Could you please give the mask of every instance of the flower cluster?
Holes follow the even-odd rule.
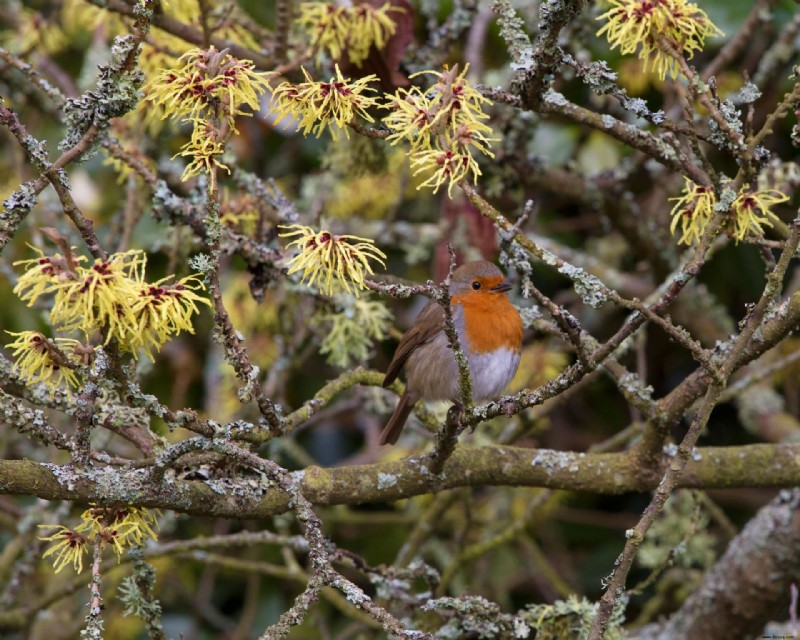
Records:
[[[312,47],[316,49],[327,50],[333,59],[340,59],[345,52],[350,61],[359,67],[368,56],[370,48],[374,45],[378,49],[384,48],[388,40],[396,32],[396,25],[390,16],[390,12],[402,12],[403,8],[394,6],[387,2],[377,9],[366,2],[350,7],[341,5],[316,2],[309,2],[300,4],[300,15],[296,21],[310,33]]]
[[[215,192],[217,169],[229,169],[218,158],[223,154],[230,135],[236,133],[235,118],[241,115],[250,115],[259,108],[259,97],[268,87],[269,73],[256,72],[252,61],[235,59],[226,49],[218,50],[212,46],[208,49],[193,49],[179,58],[183,65],[175,69],[164,69],[146,85],[147,100],[163,111],[162,119],[169,116],[182,118],[193,125],[191,140],[176,155],[193,157],[193,161],[187,166],[182,176],[183,181],[206,172],[210,177],[209,190]],[[221,118],[227,125],[225,132],[213,123]]]
[[[336,64],[336,76],[326,83],[314,81],[304,67],[302,70],[307,82],[296,84],[283,82],[274,89],[270,106],[277,114],[276,125],[287,116],[297,120],[297,128],[305,135],[312,133],[319,138],[325,129],[329,129],[334,140],[338,139],[338,130],[344,130],[345,136],[350,137],[347,127],[358,115],[370,122],[375,121],[366,110],[377,104],[376,99],[364,93],[375,90],[366,86],[377,79],[375,75],[369,75],[352,82],[344,77]]]
[[[369,239],[348,235],[337,236],[326,230],[315,232],[311,227],[296,224],[282,227],[286,231],[281,237],[298,237],[287,244],[287,248],[297,246],[301,252],[290,261],[288,275],[302,270],[302,283],[308,278],[308,285],[318,286],[321,292],[330,296],[340,287],[348,292],[352,291],[357,296],[360,289],[366,288],[364,282],[365,276],[373,273],[369,260],[374,260],[385,266],[384,260],[387,256]]]
[[[680,65],[666,45],[671,49],[691,59],[695,52],[703,49],[707,37],[724,35],[710,20],[707,14],[695,4],[684,0],[610,0],[611,8],[597,19],[608,21],[596,34],[605,35],[612,48],[618,47],[623,55],[635,53],[639,48],[638,57],[645,62],[644,72],[650,63],[662,81],[668,75],[677,77]]]
[[[258,96],[267,89],[270,74],[255,71],[253,61],[235,59],[226,49],[218,50],[212,46],[208,49],[192,49],[181,57],[182,64],[179,68],[162,70],[145,88],[148,100],[163,109],[165,117],[186,117],[191,121],[223,114],[233,126],[236,115],[251,115],[250,111],[242,110],[243,105],[257,111],[259,107]]]
[[[391,100],[381,107],[392,111],[383,121],[393,132],[387,139],[394,144],[404,139],[411,144],[411,165],[416,168],[414,175],[422,174],[429,176],[418,188],[429,185],[436,192],[446,181],[449,195],[454,185],[468,178],[470,174],[475,182],[481,171],[473,155],[474,150],[494,158],[490,149],[492,129],[484,122],[490,117],[482,109],[492,102],[481,95],[466,79],[468,64],[459,75],[457,65],[441,72],[425,71],[412,75],[412,78],[423,74],[432,75],[437,81],[426,93],[416,87],[398,90]]]
[[[64,383],[73,390],[81,386],[77,369],[93,351],[91,346],[85,345],[74,339],[60,338],[49,339],[38,331],[24,331],[19,333],[7,332],[18,339],[5,346],[12,352],[22,381],[28,383],[43,383],[53,392]]]
[[[66,282],[57,282],[51,279],[50,288],[46,292],[55,294],[50,314],[51,324],[62,331],[79,330],[88,335],[106,328],[106,344],[114,337],[126,342],[135,323],[129,304],[138,295],[138,289],[130,274],[146,261],[143,251],[134,250],[111,255],[108,259],[96,259],[90,267],[78,267]],[[24,295],[24,275],[18,282],[14,291]],[[29,305],[36,301],[30,300]]]
[[[751,190],[749,185],[744,185],[738,192],[730,207],[730,211],[725,221],[725,227],[728,234],[735,239],[737,243],[745,239],[748,235],[763,236],[765,227],[771,227],[779,218],[772,210],[773,205],[785,202],[790,198],[781,192],[773,189],[759,190]],[[714,216],[718,202],[714,189],[695,184],[687,178],[681,197],[670,199],[676,202],[671,212],[673,218],[670,227],[673,236],[680,225],[681,235],[678,243],[689,244],[697,243]]]
[[[171,18],[195,30],[212,33],[222,41],[237,44],[254,51],[262,50],[263,45],[246,13],[234,2],[226,2],[224,10],[204,12],[198,0],[170,0],[160,3],[159,11],[167,19]],[[85,0],[64,0],[58,4],[61,8],[59,22],[66,36],[66,42],[84,41],[101,33],[108,40],[129,33],[130,27],[122,15],[108,11]],[[170,69],[182,65],[178,59],[196,46],[182,38],[151,24],[146,41],[141,43],[137,65],[149,83],[162,74],[164,69]],[[145,100],[138,102],[137,107],[123,118],[139,131],[145,130],[155,136],[171,122],[162,119],[163,109],[154,107],[152,102]]]
[[[191,275],[171,284],[168,277],[155,283],[146,282],[144,275],[146,257],[143,251],[135,250],[114,254],[104,260],[98,259],[88,267],[85,258],[74,254],[72,249],[64,245],[65,255],[46,256],[38,249],[39,258],[15,262],[26,267],[13,291],[31,307],[45,294],[54,294],[49,318],[52,325],[58,331],[79,331],[88,337],[97,332],[104,334],[106,344],[113,339],[125,350],[137,357],[141,348],[151,360],[153,350],[158,351],[164,343],[182,331],[193,332],[191,316],[198,312],[198,303],[210,305],[209,301],[198,294],[205,287],[197,276]],[[17,365],[27,379],[44,382],[54,389],[63,381],[75,387],[76,380],[74,369],[83,359],[87,348],[76,341],[63,338],[48,340],[35,332],[24,332],[9,346],[14,349]]]
[[[125,344],[126,348],[135,354],[141,347],[149,359],[153,360],[152,350],[158,352],[163,344],[172,337],[183,331],[194,333],[191,317],[199,312],[198,303],[210,306],[210,302],[196,292],[206,289],[198,275],[191,275],[182,279],[177,283],[170,283],[171,276],[150,284],[141,279],[138,281],[139,289],[138,296],[132,301],[131,310],[137,323],[136,327]]]
[[[467,151],[460,151],[457,147],[444,150],[435,149],[429,150],[419,150],[412,154],[411,163],[415,176],[421,173],[429,176],[417,188],[432,187],[435,194],[446,181],[448,184],[448,195],[452,194],[452,187],[467,178],[470,172],[476,181],[481,172],[473,156]]]
[[[771,210],[772,205],[788,201],[789,197],[777,190],[751,191],[749,185],[745,185],[739,192],[731,208],[732,214],[732,229],[729,229],[729,234],[733,236],[737,242],[743,240],[749,232],[762,237],[764,233],[764,226],[773,227],[773,221],[779,221],[779,218]]]
[[[699,241],[708,225],[714,216],[714,208],[717,202],[715,193],[713,188],[695,184],[690,179],[686,178],[682,197],[669,199],[676,202],[671,211],[672,219],[670,230],[674,236],[679,225],[681,233],[679,244],[691,245]]]
[[[83,556],[91,545],[110,545],[114,550],[119,561],[121,554],[125,549],[141,545],[147,539],[157,540],[156,530],[157,526],[156,515],[146,509],[137,507],[101,507],[93,506],[82,513],[80,524],[73,529],[60,525],[38,525],[42,528],[57,528],[56,532],[39,540],[56,543],[43,553],[43,559],[53,556],[55,573],[59,572],[70,563],[78,574],[83,570]]]
[[[372,342],[386,339],[392,320],[392,314],[383,303],[348,296],[339,302],[341,309],[317,314],[313,319],[316,324],[325,326],[326,330],[320,346],[320,353],[327,356],[328,364],[348,369],[354,363],[362,363],[369,359]]]
[[[225,136],[210,120],[192,119],[194,126],[190,140],[172,157],[185,156],[191,157],[193,159],[185,168],[180,180],[185,181],[202,173],[206,173],[209,177],[209,192],[215,192],[217,187],[216,174],[216,169],[222,169],[230,173],[230,168],[218,159],[225,153]]]

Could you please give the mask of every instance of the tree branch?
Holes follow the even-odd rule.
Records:
[[[456,449],[445,464],[441,476],[431,476],[422,456],[365,465],[330,468],[311,467],[292,474],[304,496],[314,505],[357,504],[392,501],[464,486],[528,486],[606,494],[649,491],[657,486],[661,473],[673,460],[666,452],[650,474],[644,474],[631,453],[600,453],[566,452],[505,446],[463,446]],[[177,480],[169,469],[161,481],[153,481],[150,469],[117,469],[103,466],[80,471],[69,465],[42,464],[27,460],[2,460],[0,464],[0,494],[27,495],[50,500],[70,500],[101,505],[134,504],[209,517],[251,519],[282,513],[288,511],[289,497],[282,491],[266,485],[261,495],[231,491],[221,495],[218,483]],[[759,445],[737,447],[709,447],[694,450],[685,473],[676,486],[703,489],[748,487],[785,488],[800,485],[800,469],[796,463],[800,452],[800,445]]]

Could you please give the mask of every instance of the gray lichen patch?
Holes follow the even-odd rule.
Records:
[[[398,480],[397,476],[394,474],[380,472],[378,475],[378,489],[384,489],[391,488],[397,484]]]
[[[566,276],[572,280],[575,290],[581,298],[584,303],[593,308],[598,308],[608,300],[608,290],[604,284],[595,276],[588,273],[582,269],[566,263],[564,263],[558,268],[558,272]]]

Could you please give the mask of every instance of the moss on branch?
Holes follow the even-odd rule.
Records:
[[[644,475],[632,455],[627,453],[592,454],[501,446],[464,447],[457,449],[445,464],[442,474],[435,476],[429,472],[422,456],[365,465],[332,468],[310,467],[294,474],[304,494],[312,504],[323,505],[387,502],[464,486],[529,486],[607,494],[649,491],[657,485],[663,469],[672,460],[666,453],[662,458],[662,467]],[[79,471],[70,466],[42,464],[27,460],[0,460],[0,494],[28,495],[50,500],[72,500],[82,503],[94,502],[103,505],[126,503],[212,517],[250,519],[282,513],[289,509],[289,497],[280,489],[270,486],[256,490],[223,492],[218,483],[177,480],[167,475],[160,482],[153,482],[150,470],[98,468]],[[788,487],[800,485],[800,445],[751,445],[742,447],[698,448],[678,486],[697,488]]]

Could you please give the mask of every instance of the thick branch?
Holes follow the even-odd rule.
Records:
[[[531,486],[605,494],[648,491],[656,487],[665,467],[673,461],[669,456],[662,456],[661,465],[645,476],[630,453],[603,454],[570,452],[502,446],[461,446],[448,459],[440,476],[430,475],[422,457],[357,466],[330,468],[310,467],[294,475],[304,496],[315,505],[356,504],[392,501],[463,486]],[[108,505],[124,503],[219,518],[260,518],[288,511],[289,496],[275,486],[266,486],[253,493],[233,492],[233,482],[180,481],[167,474],[157,483],[149,469],[94,468],[87,471],[79,471],[68,465],[41,464],[27,460],[0,460],[0,494],[26,495],[51,500],[70,500]],[[704,448],[696,450],[677,486],[696,488],[786,488],[800,485],[800,445],[751,445],[742,447]],[[230,486],[230,491],[220,493],[223,486]]]
[[[790,586],[800,571],[800,491],[796,490],[784,492],[758,513],[730,545],[726,552],[706,576],[702,586],[694,592],[665,624],[646,628],[637,636],[639,640],[665,640],[682,637],[687,640],[717,640],[758,634],[767,622],[788,609]]]

